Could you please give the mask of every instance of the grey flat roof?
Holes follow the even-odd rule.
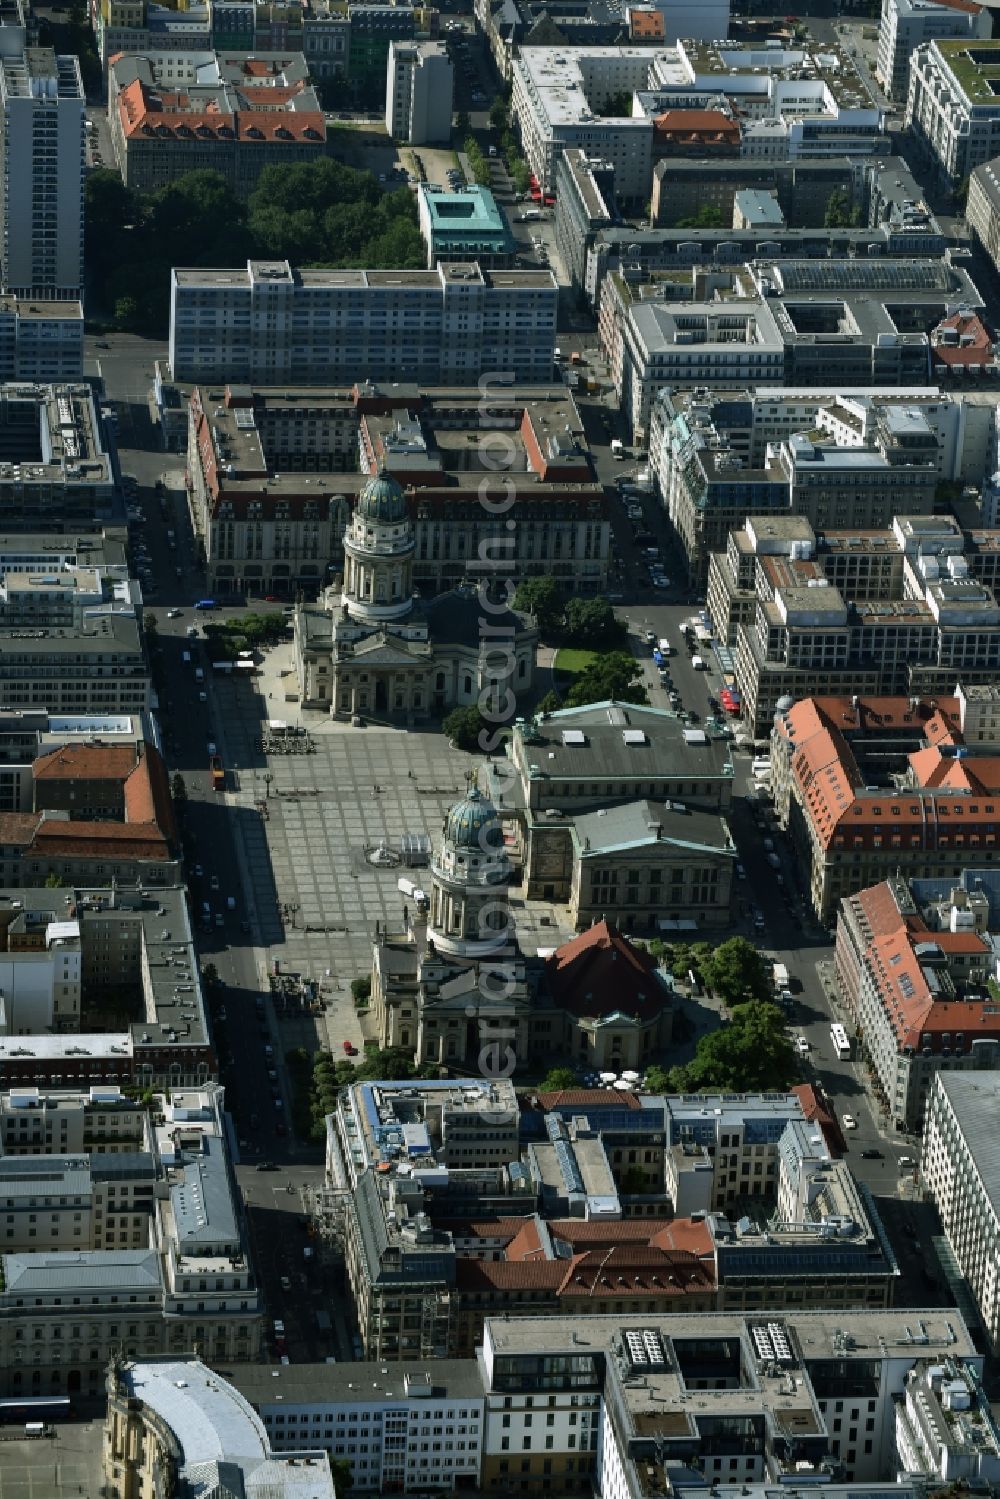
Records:
[[[182,1180],[172,1186],[170,1196],[179,1244],[183,1253],[189,1252],[187,1246],[203,1243],[211,1246],[238,1241],[240,1236],[229,1182],[223,1141],[217,1136],[206,1135],[203,1140],[203,1153],[193,1162],[184,1166]]]
[[[69,1290],[84,1293],[90,1291],[141,1291],[160,1292],[161,1282],[158,1252],[148,1249],[128,1250],[105,1250],[3,1255],[2,1260],[7,1287],[0,1297],[0,1305],[9,1304],[14,1295],[39,1294],[54,1291]]]
[[[995,1214],[1000,1214],[1000,1137],[995,1126],[1000,1113],[1000,1070],[971,1074],[940,1072],[938,1084],[944,1091],[963,1135],[975,1169],[989,1198]]]
[[[724,819],[718,814],[698,808],[677,809],[672,803],[641,800],[576,817],[575,824],[577,840],[590,854],[605,853],[610,850],[664,843],[689,848],[736,855]]]
[[[473,1359],[435,1359],[422,1361],[382,1363],[293,1364],[286,1366],[239,1365],[224,1374],[248,1400],[261,1409],[298,1403],[313,1405],[321,1402],[350,1405],[406,1399],[404,1380],[407,1375],[430,1375],[432,1394],[451,1399],[482,1399],[483,1391],[477,1360]]]
[[[540,738],[534,742],[522,741],[518,749],[526,764],[536,765],[548,781],[588,781],[596,777],[614,777],[626,783],[633,778],[649,781],[651,777],[722,776],[731,760],[728,740],[708,740],[704,745],[684,742],[684,724],[664,710],[650,707],[606,702],[552,713],[540,725]],[[574,729],[583,730],[587,742],[584,747],[563,745],[561,732]],[[626,743],[623,736],[624,729],[643,729],[647,740],[646,744]]]
[[[47,1196],[52,1194],[81,1196],[89,1194],[91,1189],[90,1162],[85,1155],[63,1156],[57,1155],[37,1156],[20,1157],[8,1156],[0,1158],[0,1197]]]

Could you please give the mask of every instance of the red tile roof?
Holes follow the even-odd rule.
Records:
[[[192,107],[191,96],[185,93],[149,87],[139,79],[135,79],[120,91],[117,102],[120,125],[125,138],[198,140],[206,143],[238,141],[243,144],[308,142],[325,147],[326,123],[322,111],[294,109],[283,107],[306,86],[301,83],[290,89],[248,87],[240,92],[248,108],[223,111],[214,99],[201,109]]]
[[[957,313],[941,320],[932,333],[931,356],[932,362],[949,367],[964,367],[974,364],[981,368],[994,357],[994,335],[977,313],[967,314]],[[937,341],[934,336],[944,330],[955,330],[959,340],[956,344]]]
[[[90,780],[124,782],[134,769],[137,762],[136,750],[131,746],[72,744],[62,746],[37,758],[32,765],[33,780]]]
[[[579,1088],[540,1093],[537,1095],[539,1104],[545,1112],[567,1107],[577,1107],[590,1110],[595,1107],[613,1107],[637,1110],[642,1107],[639,1098],[635,1093],[615,1090]]]
[[[735,145],[740,145],[741,131],[738,123],[722,111],[690,109],[672,109],[653,118],[654,136],[667,138],[674,142]]]
[[[669,1001],[656,976],[656,963],[646,952],[636,947],[606,921],[601,921],[557,949],[546,961],[545,976],[555,1004],[579,1017],[593,1017],[617,1011],[645,1020],[655,1018]]]

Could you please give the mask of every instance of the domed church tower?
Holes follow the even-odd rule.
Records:
[[[352,620],[373,626],[399,621],[412,611],[412,572],[415,547],[414,529],[400,484],[390,476],[380,472],[365,485],[344,534],[345,567],[342,602]]]
[[[451,808],[446,819],[442,844],[432,863],[430,914],[428,933],[439,953],[470,962],[486,959],[502,947],[510,926],[507,884],[511,874],[497,808],[474,787],[464,799]]]

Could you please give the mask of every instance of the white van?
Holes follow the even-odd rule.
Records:
[[[620,439],[612,438],[610,445],[611,456],[615,459],[620,460],[624,459],[624,444]]]
[[[707,664],[703,657],[699,655],[694,655],[691,659],[692,669],[696,671],[707,671]]]

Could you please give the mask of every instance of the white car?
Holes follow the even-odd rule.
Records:
[[[844,1114],[842,1117],[842,1121],[843,1127],[847,1130],[855,1130],[857,1127],[857,1121],[851,1114]]]
[[[800,1055],[805,1055],[809,1053],[810,1049],[810,1045],[808,1041],[805,1037],[800,1035],[796,1038],[795,1047]]]
[[[179,618],[182,614],[182,610],[178,608],[172,608],[167,610],[167,618]]]
[[[645,642],[648,644],[655,644],[657,640],[656,633],[652,630],[646,630],[644,636]]]

